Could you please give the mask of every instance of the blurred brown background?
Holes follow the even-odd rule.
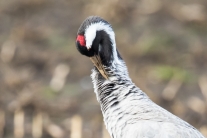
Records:
[[[97,15],[102,17],[111,23],[116,34],[117,46],[128,67],[131,78],[141,89],[147,93],[150,98],[158,104],[191,124],[201,131],[207,137],[207,26],[207,0],[201,0],[197,1],[189,0],[112,0],[99,1],[91,0],[87,1],[83,0],[0,0],[0,138],[7,138],[99,138],[106,138],[108,137],[104,129],[102,116],[99,105],[94,94],[91,80],[89,76],[93,65],[88,58],[83,56],[76,50],[75,43],[76,33],[80,25],[85,18],[90,15]]]

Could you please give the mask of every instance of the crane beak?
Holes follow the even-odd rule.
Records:
[[[87,47],[88,52],[89,50],[91,49]]]
[[[102,75],[105,79],[109,80],[109,78],[105,70],[101,61],[101,59],[99,55],[95,55],[92,57],[90,57],[90,59],[97,68]]]

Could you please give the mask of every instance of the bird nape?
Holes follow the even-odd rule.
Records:
[[[106,127],[109,133],[112,138],[205,138],[202,134],[192,126],[186,122],[159,106],[150,100],[148,96],[133,83],[130,78],[125,63],[118,52],[116,48],[115,35],[111,25],[108,22],[101,18],[96,16],[90,16],[82,23],[78,31],[76,41],[76,46],[79,52],[84,55],[91,59],[95,66],[92,70],[91,76],[94,87],[94,91],[100,104]]]

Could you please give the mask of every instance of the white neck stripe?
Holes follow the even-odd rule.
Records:
[[[109,27],[111,26],[103,22],[97,22],[99,23],[94,23],[87,27],[85,31],[86,46],[87,48],[91,48],[94,38],[95,40],[96,35],[96,31],[104,30],[110,37],[110,40],[111,38],[113,42],[115,39],[115,35],[111,27]]]
[[[115,35],[113,30],[110,25],[107,24],[103,22],[96,22],[98,23],[94,23],[89,26],[86,28],[84,36],[85,36],[86,43],[86,47],[89,49],[90,49],[96,36],[96,32],[102,30],[106,32],[109,36],[112,44],[113,54],[114,59],[116,63],[119,63],[118,57],[117,55],[116,48]]]

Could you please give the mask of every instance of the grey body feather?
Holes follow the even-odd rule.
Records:
[[[112,138],[204,138],[204,136],[192,126],[151,101],[145,93],[133,84],[131,80],[128,75],[127,69],[124,62],[120,58],[121,64],[116,64],[112,67],[106,67],[106,69],[110,75],[110,81],[103,79],[97,69],[93,68],[91,77],[93,81],[94,88],[97,98],[100,103],[105,123],[108,130]]]
[[[91,75],[97,99],[100,104],[106,126],[112,138],[204,138],[204,136],[192,126],[151,101],[148,96],[133,83],[130,78],[128,74],[127,68],[124,62],[118,52],[116,48],[115,35],[113,31],[112,26],[106,21],[99,17],[95,16],[91,16],[86,19],[82,24],[79,29],[77,35],[84,35],[86,46],[82,45],[81,46],[77,40],[77,47],[80,52],[84,55],[89,57],[95,54],[100,55],[102,63],[108,76],[109,76],[109,80],[103,78],[103,77],[95,67],[92,71],[92,75]]]

